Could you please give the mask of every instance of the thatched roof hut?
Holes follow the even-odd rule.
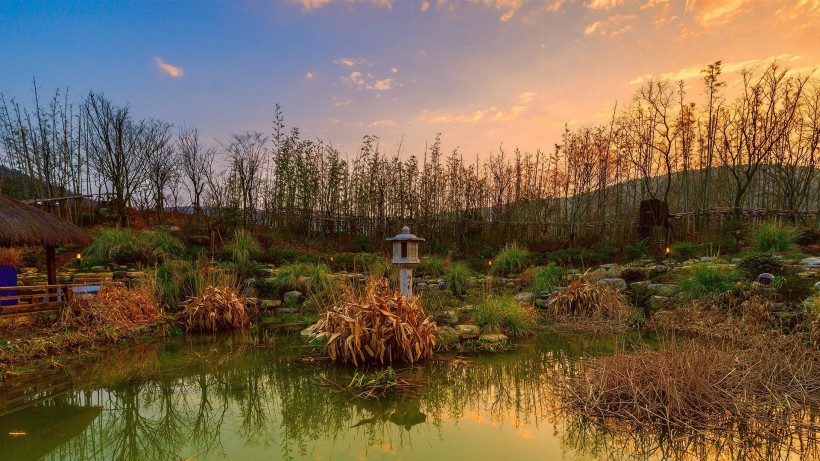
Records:
[[[30,205],[25,204],[7,196],[0,195],[0,247],[25,246],[42,246],[46,248],[49,284],[56,284],[56,273],[54,265],[54,249],[59,246],[87,246],[92,242],[91,238],[78,227],[63,219]]]

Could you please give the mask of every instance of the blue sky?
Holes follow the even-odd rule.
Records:
[[[787,66],[806,72],[820,64],[820,0],[773,1],[735,0],[562,0],[281,0],[264,2],[0,2],[0,92],[28,103],[34,76],[44,93],[66,87],[77,99],[91,88],[132,107],[136,114],[199,127],[205,137],[216,142],[245,129],[270,132],[275,102],[282,103],[288,125],[298,125],[306,138],[323,138],[348,153],[355,153],[362,135],[377,134],[388,152],[404,137],[406,153],[420,154],[425,144],[441,131],[446,151],[458,147],[463,154],[484,156],[499,146],[551,150],[565,124],[602,123],[616,100],[624,105],[641,82],[654,75],[686,80],[692,100],[700,98],[698,68],[722,58],[731,84],[733,71],[777,57]]]

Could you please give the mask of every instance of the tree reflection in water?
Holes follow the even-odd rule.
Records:
[[[495,426],[550,431],[566,457],[588,459],[786,459],[791,455],[817,456],[816,430],[796,434],[788,431],[763,439],[740,428],[723,434],[655,434],[599,424],[577,416],[560,412],[550,390],[555,377],[570,371],[583,356],[613,352],[617,342],[634,341],[639,338],[583,337],[544,335],[507,353],[470,359],[440,359],[406,370],[424,384],[413,397],[369,401],[352,400],[316,384],[320,375],[343,382],[353,371],[325,363],[306,363],[296,358],[304,351],[298,338],[278,337],[275,348],[249,348],[247,335],[189,338],[117,352],[98,365],[70,371],[76,391],[59,398],[63,404],[103,407],[102,413],[80,434],[51,452],[46,459],[131,460],[223,457],[228,444],[267,449],[272,457],[292,458],[311,455],[320,439],[344,452],[353,444],[396,451],[412,448],[412,437],[447,442],[448,428],[472,417],[488,418]]]

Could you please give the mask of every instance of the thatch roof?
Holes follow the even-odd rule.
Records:
[[[27,205],[7,196],[0,195],[0,247],[23,246],[55,246],[72,245],[85,246],[91,243],[90,237],[78,227],[67,221],[33,206]]]

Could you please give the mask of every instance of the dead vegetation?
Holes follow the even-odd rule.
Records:
[[[188,298],[183,304],[183,308],[178,317],[187,331],[208,332],[213,332],[222,330],[243,329],[251,325],[248,313],[247,300],[238,294],[233,287],[221,287],[205,286],[202,295]]]
[[[335,391],[347,394],[354,398],[369,399],[378,399],[387,396],[414,394],[420,383],[406,372],[398,372],[390,366],[384,369],[367,372],[355,372],[348,382],[344,383],[327,377],[320,377],[319,380],[321,385]]]
[[[331,359],[346,363],[352,363],[357,366],[368,363],[389,364],[396,362],[407,362],[412,363],[431,358],[433,354],[437,329],[435,322],[425,314],[417,299],[407,301],[400,293],[390,290],[385,282],[371,284],[363,295],[352,295],[328,309],[313,328],[313,336],[317,339],[326,339],[325,352]]]
[[[633,317],[634,310],[623,295],[615,287],[595,285],[583,277],[570,283],[568,287],[552,296],[548,303],[547,312],[562,328],[566,327],[576,330],[601,331],[614,331],[627,329]],[[584,322],[577,322],[582,318]]]
[[[156,302],[151,291],[143,287],[128,289],[121,284],[109,283],[102,285],[96,295],[88,295],[76,294],[62,311],[57,326],[64,329],[113,328],[127,329],[146,325],[161,319],[163,315]]]
[[[817,409],[820,401],[820,352],[806,348],[793,338],[781,337],[743,348],[694,342],[672,345],[661,350],[646,349],[629,353],[623,352],[582,362],[576,370],[557,381],[557,391],[564,411],[592,418],[602,423],[613,422],[631,429],[654,429],[695,431],[710,430],[730,430],[743,427],[766,436],[781,436],[783,432],[820,429],[816,420],[805,418],[806,414]]]

